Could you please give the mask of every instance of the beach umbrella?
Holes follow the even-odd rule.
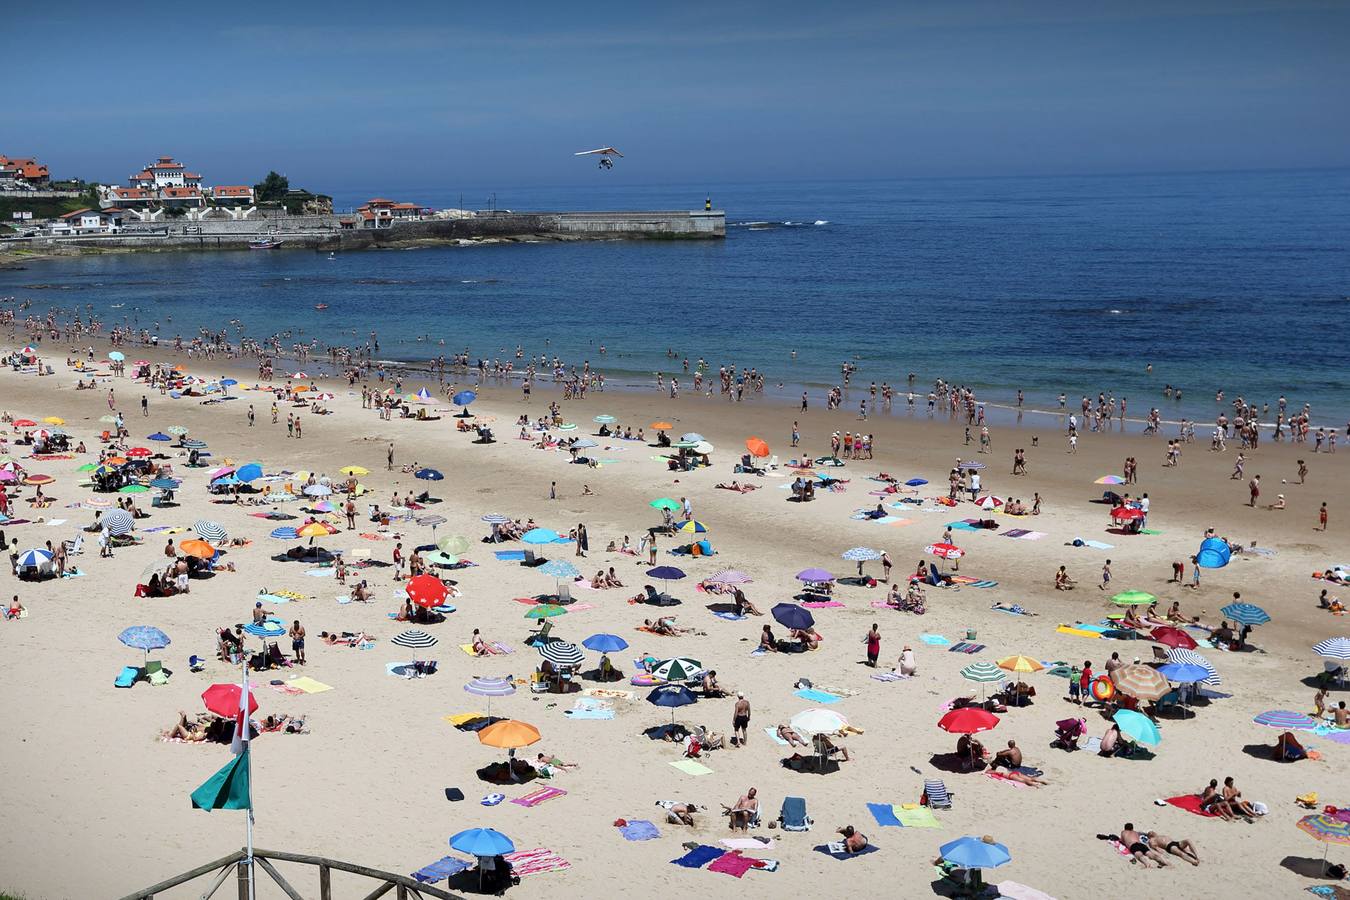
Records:
[[[181,442],[181,447],[192,449],[203,449],[207,447],[207,443],[202,440],[190,438],[184,438]]]
[[[333,527],[321,522],[310,522],[296,529],[297,537],[308,538],[325,537],[331,535],[334,531]]]
[[[676,657],[659,662],[651,671],[651,675],[660,680],[670,682],[683,682],[697,677],[704,671],[701,662],[690,658]]]
[[[607,414],[594,416],[593,421],[599,424],[611,424],[616,421],[615,417]]]
[[[438,470],[431,468],[421,468],[414,473],[415,477],[422,480],[427,480],[438,481],[443,479],[443,474]]]
[[[686,533],[702,534],[708,532],[708,528],[704,523],[694,520],[690,520],[685,522],[680,526],[679,531]]]
[[[596,652],[605,653],[621,651],[629,646],[627,641],[616,635],[604,633],[599,633],[586,638],[582,643],[586,648]]]
[[[1140,519],[1144,517],[1144,512],[1140,509],[1132,507],[1118,506],[1111,510],[1110,515],[1113,520],[1123,521],[1128,520]]]
[[[330,487],[320,484],[315,484],[304,488],[303,493],[312,497],[323,497],[330,496],[333,492]]]
[[[859,562],[881,559],[882,552],[872,548],[864,547],[855,547],[846,551],[842,554],[842,558],[850,561]]]
[[[432,396],[426,387],[421,387],[414,395],[418,401],[425,403],[432,401]]]
[[[1318,723],[1313,717],[1300,712],[1285,710],[1269,710],[1254,716],[1253,723],[1260,725],[1281,730],[1290,730],[1301,729],[1306,730],[1315,728]]]
[[[821,708],[811,708],[794,715],[789,722],[790,726],[799,733],[808,735],[837,733],[849,724],[847,719],[841,714],[832,710]]]
[[[570,447],[577,449],[588,449],[600,446],[597,442],[588,438],[583,437],[576,440],[571,443]]]
[[[982,470],[987,467],[984,463],[975,461],[961,461],[958,468],[970,471],[977,471]]]
[[[557,532],[546,528],[534,528],[524,533],[521,538],[523,542],[531,544],[539,545],[558,542],[560,536]]]
[[[660,421],[650,423],[649,427],[658,431],[664,431],[672,429],[674,427],[672,423]]]
[[[470,546],[467,538],[462,535],[448,535],[437,540],[437,546],[444,552],[448,554],[460,555],[466,552]]]
[[[811,629],[815,625],[813,616],[809,610],[791,603],[778,603],[770,610],[774,619],[787,628],[797,630]]]
[[[958,559],[965,555],[965,551],[957,546],[946,543],[939,543],[926,546],[924,552],[945,559]]]
[[[144,447],[134,447],[126,451],[125,455],[131,459],[141,459],[149,457],[152,455],[152,451]]]
[[[977,506],[986,510],[992,510],[1002,506],[1004,502],[1001,498],[996,497],[992,495],[987,495],[977,501]]]
[[[666,592],[668,593],[669,587],[669,582],[673,580],[680,580],[686,577],[686,573],[674,566],[658,566],[651,569],[647,570],[646,575],[650,577],[662,580]]]
[[[1327,853],[1331,844],[1350,845],[1350,822],[1328,814],[1313,814],[1302,817],[1295,826],[1324,844],[1323,873],[1327,867]]]
[[[200,696],[207,710],[228,719],[236,720],[240,717],[242,686],[237,683],[212,684]],[[248,714],[256,712],[259,707],[255,691],[249,692]]]
[[[18,557],[17,564],[20,568],[40,568],[50,563],[54,555],[43,549],[34,548],[23,551]]]
[[[949,711],[939,719],[938,726],[949,733],[972,734],[994,729],[1000,721],[998,717],[987,711],[976,707],[968,707]]]
[[[584,655],[579,647],[572,643],[563,640],[555,639],[536,644],[536,650],[542,657],[555,665],[564,666],[579,666],[584,660]]]
[[[1170,692],[1171,687],[1166,678],[1156,670],[1148,666],[1136,663],[1117,668],[1111,675],[1112,681],[1120,691],[1142,700],[1156,701]]]
[[[504,515],[495,513],[485,515],[480,518],[480,521],[491,524],[505,524],[511,521],[510,518]]]
[[[278,620],[271,617],[262,622],[246,624],[243,629],[246,633],[261,638],[265,644],[266,639],[280,637],[286,634],[286,627]]]
[[[23,428],[34,427],[38,424],[33,420],[25,418],[15,420],[12,424],[18,428]]]
[[[113,536],[120,536],[132,533],[135,528],[135,520],[133,514],[123,509],[113,509],[101,517],[101,525]]]
[[[835,580],[833,575],[827,571],[819,568],[808,568],[798,573],[795,577],[798,580],[808,584],[829,583]]]
[[[1350,660],[1350,638],[1342,637],[1329,638],[1314,645],[1312,649],[1316,654],[1325,658],[1339,660]]]
[[[1142,606],[1151,604],[1157,602],[1158,598],[1156,596],[1144,591],[1133,590],[1129,590],[1117,594],[1111,597],[1111,602],[1119,606]]]
[[[43,421],[48,424],[59,426],[65,424],[65,420],[58,416],[50,416],[44,418]]]
[[[477,733],[481,744],[498,748],[512,750],[531,745],[539,741],[541,737],[539,730],[531,724],[518,720],[506,719],[483,728]]]
[[[526,613],[524,617],[528,619],[539,619],[556,617],[566,614],[567,611],[565,607],[555,604],[541,603],[531,607]]]
[[[111,499],[105,498],[91,498],[86,500],[82,501],[82,505],[88,508],[97,509],[110,509],[116,504]]]
[[[1184,648],[1172,648],[1167,651],[1168,662],[1181,664],[1198,666],[1206,670],[1207,674],[1205,678],[1200,679],[1201,683],[1212,686],[1219,686],[1222,682],[1221,677],[1211,662],[1200,654],[1192,650]]]
[[[701,455],[708,455],[714,452],[715,448],[713,444],[705,440],[696,442],[695,443],[692,448],[695,453]]]
[[[165,429],[166,432],[172,435],[181,436],[186,434],[190,431],[187,427],[180,425],[173,425]]]
[[[758,437],[752,436],[746,440],[745,445],[752,457],[759,458],[763,458],[770,455],[770,449],[767,443]]]
[[[165,490],[175,490],[182,484],[178,480],[170,478],[165,478],[161,477],[151,481],[149,486],[156,489]]]
[[[1097,479],[1092,483],[1102,485],[1117,485],[1124,484],[1124,480],[1121,476],[1111,475],[1106,475]]]
[[[1265,610],[1260,607],[1251,604],[1238,602],[1229,604],[1221,608],[1221,612],[1224,616],[1244,625],[1257,625],[1270,622],[1271,618]]]
[[[984,685],[1002,682],[1006,677],[1003,671],[995,664],[985,661],[981,661],[966,666],[959,673],[967,680],[981,684],[981,696],[984,697]]]
[[[1011,856],[1006,846],[988,839],[979,838],[972,836],[965,836],[940,846],[941,859],[965,869],[975,869],[996,868],[1011,861]]]
[[[678,449],[688,449],[692,450],[697,444],[696,442],[678,441],[673,444],[673,446]]]
[[[450,837],[449,844],[452,848],[467,854],[480,857],[493,857],[515,851],[515,845],[508,837],[490,828],[475,828],[460,832]]]
[[[162,442],[172,441],[172,436],[161,432],[156,432],[147,436],[147,440]]]
[[[171,644],[171,639],[161,630],[152,626],[142,625],[125,628],[118,636],[118,640],[126,646],[143,650],[145,654],[145,659],[148,660],[148,652],[153,649],[161,649]]]
[[[217,551],[215,547],[203,540],[193,539],[190,539],[180,542],[179,548],[186,555],[202,559],[211,559],[216,555]]]
[[[125,360],[125,355],[119,351],[112,351],[107,354],[108,359],[117,362],[121,362]]]
[[[430,515],[417,518],[417,523],[425,527],[431,527],[434,531],[437,526],[443,524],[447,521],[445,517],[438,515]]]
[[[227,539],[228,533],[224,527],[214,521],[206,520],[199,520],[193,524],[193,530],[203,539],[211,543],[216,544]]]
[[[466,407],[472,403],[477,399],[477,393],[471,390],[464,390],[454,394],[451,401],[456,405]]]
[[[658,509],[674,511],[678,511],[682,509],[681,503],[669,498],[659,498],[659,499],[651,501],[650,506]]]
[[[648,694],[647,700],[654,705],[671,709],[671,722],[673,726],[675,719],[675,709],[692,704],[697,702],[697,697],[681,684],[667,684],[656,688]]]
[[[476,677],[469,682],[465,684],[463,689],[468,693],[488,698],[488,717],[491,718],[491,708],[492,698],[512,695],[517,691],[510,678],[492,678]]]
[[[406,594],[413,603],[424,608],[431,608],[442,605],[448,595],[448,588],[440,579],[432,575],[420,574],[409,579],[404,586]]]
[[[428,564],[436,566],[452,567],[460,564],[460,558],[452,554],[448,554],[438,550],[428,553],[424,558]]]
[[[139,484],[129,484],[119,489],[118,493],[125,494],[133,494],[147,492],[151,489],[147,485]]]
[[[242,482],[250,482],[259,479],[264,475],[262,467],[259,463],[248,463],[236,470],[234,474],[237,479]]]
[[[1178,628],[1170,626],[1160,626],[1150,631],[1150,640],[1175,648],[1194,649],[1199,645],[1190,635]]]
[[[692,445],[705,440],[704,436],[696,432],[690,432],[682,435],[681,434],[680,441]]]
[[[709,583],[732,585],[736,585],[752,583],[752,578],[747,574],[741,571],[732,569],[723,569],[704,580]]]
[[[925,485],[929,483],[926,479],[916,477],[910,479],[905,482],[906,486],[916,487]]]
[[[578,426],[574,423],[566,422],[559,426],[558,425],[558,430],[563,431],[574,431]]]
[[[576,566],[565,560],[551,560],[537,569],[540,573],[559,580],[564,579],[574,579],[580,574]]]
[[[36,473],[25,476],[23,480],[25,484],[34,486],[41,485],[45,485],[54,483],[56,479],[52,476],[44,473]]]
[[[235,467],[231,466],[222,466],[214,469],[207,473],[208,479],[214,482],[229,476],[235,472]]]
[[[1161,735],[1157,725],[1144,714],[1129,709],[1119,709],[1112,717],[1119,727],[1121,732],[1134,741],[1152,746],[1158,745],[1161,741]]]
[[[274,529],[270,534],[269,537],[285,540],[293,540],[299,537],[298,533],[294,527],[285,526]]]
[[[997,666],[1003,670],[1020,674],[1035,672],[1045,668],[1040,662],[1025,656],[1013,655],[998,661]]]
[[[365,476],[370,474],[370,470],[362,466],[356,465],[347,465],[338,470],[343,474],[350,476]]]
[[[436,645],[440,642],[436,637],[424,631],[411,629],[400,633],[392,639],[392,643],[405,647],[415,649],[425,649]]]
[[[1157,671],[1170,681],[1182,684],[1190,684],[1204,681],[1209,675],[1209,670],[1202,666],[1188,663],[1169,663],[1159,667]]]

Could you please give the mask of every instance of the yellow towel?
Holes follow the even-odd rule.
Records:
[[[448,722],[457,727],[475,719],[486,718],[486,714],[479,712],[472,712],[460,714],[443,716],[443,719]]]
[[[333,689],[332,687],[307,676],[302,676],[287,682],[288,686],[293,687],[302,691],[307,694],[311,694],[325,692]]]

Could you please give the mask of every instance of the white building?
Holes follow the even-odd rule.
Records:
[[[116,208],[102,210],[82,209],[64,215],[50,226],[50,234],[57,235],[115,234],[120,231],[123,221],[124,210]]]
[[[153,163],[148,165],[140,172],[130,177],[130,186],[157,190],[169,187],[193,187],[200,188],[202,180],[200,174],[188,172],[183,165],[177,162],[172,157],[164,156],[159,158]]]

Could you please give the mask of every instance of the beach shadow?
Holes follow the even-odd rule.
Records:
[[[1243,753],[1250,757],[1270,762],[1274,761],[1272,754],[1272,746],[1260,743],[1246,744],[1241,749]]]
[[[930,756],[929,765],[941,772],[957,775],[967,775],[980,770],[963,768],[959,757],[954,753],[937,753]]]
[[[1289,855],[1280,861],[1280,866],[1293,873],[1307,878],[1320,879],[1325,877],[1325,865],[1322,859]]]
[[[708,603],[705,608],[714,613],[723,613],[734,614],[736,608],[734,603]]]

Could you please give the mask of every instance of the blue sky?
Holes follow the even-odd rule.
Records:
[[[1142,0],[1127,3],[994,0],[870,3],[604,2],[570,3],[341,2],[117,3],[78,1],[29,8],[0,38],[9,69],[0,128],[0,154],[41,156],[55,174],[120,182],[156,155],[173,154],[212,184],[256,181],[271,167],[312,190],[372,186],[571,184],[601,175],[572,151],[609,144],[627,154],[606,177],[618,184],[1343,166],[1349,164],[1350,3]]]

